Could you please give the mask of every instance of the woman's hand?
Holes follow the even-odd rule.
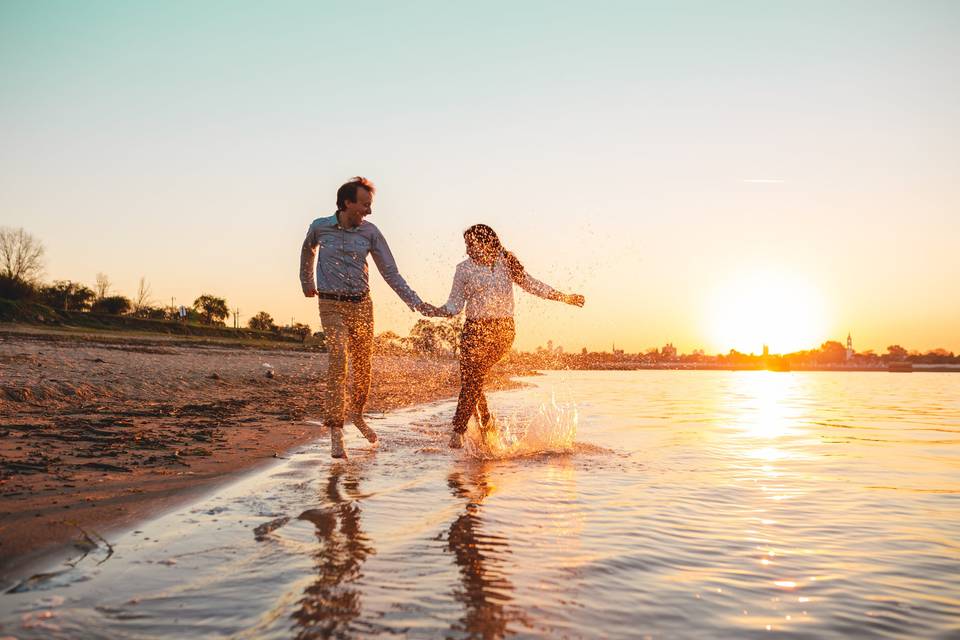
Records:
[[[583,307],[585,300],[584,296],[579,294],[564,294],[563,298],[563,302],[570,305],[579,307]]]

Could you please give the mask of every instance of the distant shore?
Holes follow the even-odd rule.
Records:
[[[619,363],[609,363],[592,365],[588,367],[564,367],[571,370],[684,370],[695,371],[699,370],[710,371],[774,371],[778,372],[801,371],[867,372],[877,372],[886,373],[892,370],[887,366],[826,365],[818,366],[811,365],[797,366],[787,369],[778,369],[761,366],[737,365],[724,365],[708,363],[658,363],[654,364],[625,362]],[[912,364],[911,372],[960,372],[960,365]],[[538,367],[546,370],[553,367]]]
[[[0,323],[0,581],[38,556],[84,540],[86,536],[108,536],[111,530],[130,527],[303,444],[326,435],[326,430],[305,421],[321,417],[326,355],[315,351],[222,340],[33,328]],[[455,396],[460,386],[456,360],[406,356],[374,356],[374,382],[367,410],[371,414]],[[492,387],[515,386],[510,376],[530,372],[499,367]],[[350,427],[346,428],[348,450],[370,446]]]

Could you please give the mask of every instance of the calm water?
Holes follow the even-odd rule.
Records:
[[[248,638],[383,637],[839,638],[844,637],[960,638],[960,374],[697,372],[558,372],[530,379],[535,388],[491,395],[493,408],[514,437],[530,429],[529,438],[506,446],[512,457],[487,460],[444,449],[450,402],[375,419],[383,441],[374,454],[351,432],[348,463],[330,463],[325,442],[304,449],[214,496],[142,526],[139,531],[112,537],[114,556],[96,549],[71,570],[23,585],[23,592],[0,596],[0,634],[22,638],[225,637]],[[556,452],[532,456],[515,455],[546,447]]]

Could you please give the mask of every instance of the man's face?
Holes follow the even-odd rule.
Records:
[[[355,202],[351,201],[347,198],[344,208],[341,213],[340,220],[341,225],[347,228],[353,228],[359,226],[364,217],[372,213],[372,194],[366,188],[360,187],[357,190],[357,198]]]

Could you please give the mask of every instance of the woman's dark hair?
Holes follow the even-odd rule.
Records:
[[[337,209],[340,211],[344,210],[347,201],[353,202],[357,202],[357,192],[359,188],[363,188],[369,191],[371,195],[375,194],[375,188],[372,182],[362,176],[357,176],[341,186],[337,192]]]
[[[469,242],[475,242],[485,247],[494,255],[502,255],[512,280],[518,284],[523,281],[525,270],[523,266],[515,255],[505,249],[495,231],[489,226],[482,224],[475,224],[467,229],[464,233],[465,240]]]

